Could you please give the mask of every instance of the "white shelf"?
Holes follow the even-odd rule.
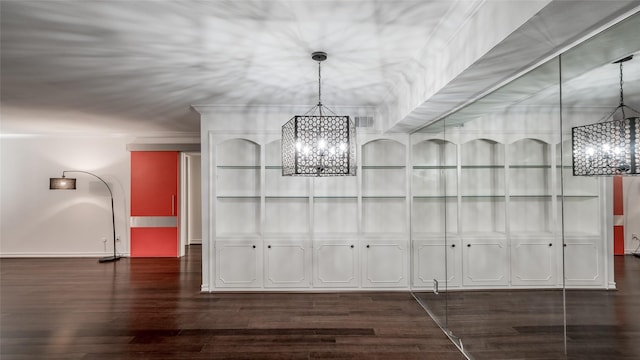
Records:
[[[406,172],[405,168],[371,168],[362,170],[362,192],[363,196],[377,196],[381,195],[402,196],[406,195]]]
[[[227,194],[223,195],[219,195],[215,198],[220,199],[260,199],[260,195],[240,194],[231,194],[225,195]]]
[[[260,234],[260,198],[224,197],[217,197],[215,228],[217,235],[222,236],[226,234]]]
[[[234,167],[232,168],[219,168],[216,175],[217,183],[218,195],[239,194],[260,196],[260,170],[252,168],[240,168]]]
[[[329,233],[354,234],[358,234],[358,204],[357,197],[338,198],[334,197],[328,197],[326,198],[314,198],[313,219],[313,233]]]
[[[361,166],[361,169],[368,170],[402,170],[406,169],[406,166],[402,165],[403,166],[382,165],[365,165]]]
[[[309,179],[289,176],[282,176],[282,170],[280,169],[267,168],[265,171],[265,195],[270,197],[281,196],[289,196],[294,197],[309,196]]]
[[[309,202],[308,198],[266,198],[265,203],[265,215],[264,234],[283,233],[307,233],[309,228]]]
[[[441,196],[445,194],[449,196],[455,196],[457,193],[457,188],[458,178],[457,167],[442,169],[420,167],[418,170],[415,166],[412,172],[412,188],[413,196]]]
[[[442,234],[446,231],[450,233],[456,233],[458,230],[458,201],[457,197],[414,197],[412,207],[411,219],[412,231],[415,233],[438,233]]]
[[[446,141],[434,139],[422,141],[412,146],[412,164],[414,168],[431,167],[440,167],[447,168],[451,167],[455,168],[457,165],[457,146],[453,143]]]
[[[365,168],[404,168],[406,161],[406,146],[403,144],[394,140],[386,139],[380,139],[369,142],[363,145],[361,150],[362,156],[362,167]]]
[[[323,198],[340,197],[358,197],[358,178],[354,176],[340,176],[338,177],[319,177],[313,178],[313,195],[318,198],[325,197]]]
[[[403,197],[377,197],[373,198],[363,198],[362,209],[362,231],[364,234],[389,233],[404,233],[409,229],[406,229],[406,221],[407,217],[406,210],[406,199]]]
[[[222,142],[216,146],[216,167],[223,167],[227,166],[234,167],[248,167],[252,166],[256,167],[260,167],[260,146],[253,142],[242,139],[232,139]]]

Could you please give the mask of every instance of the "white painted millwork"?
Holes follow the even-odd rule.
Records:
[[[222,241],[216,241],[215,248],[216,276],[216,287],[227,288],[254,288],[262,286],[262,243],[256,239],[255,241],[244,240]]]
[[[602,212],[606,190],[601,179],[572,176],[571,167],[561,163],[562,146],[553,132],[525,134],[474,130],[474,126],[479,128],[501,128],[479,122],[464,129],[450,129],[445,142],[442,134],[413,134],[412,139],[411,229],[412,233],[413,288],[432,289],[437,279],[441,292],[445,283],[449,289],[522,288],[559,288],[563,286],[605,288],[611,287],[605,273],[607,258],[606,238],[607,218]],[[565,142],[564,151],[570,163],[570,143]],[[473,138],[481,133],[484,138]],[[563,247],[562,234],[566,239]]]
[[[405,240],[371,240],[369,241],[365,240],[363,244],[362,283],[362,287],[408,287],[407,264],[407,245]]]
[[[266,248],[264,251],[264,281],[265,287],[308,287],[311,283],[311,248],[308,241],[277,241],[265,240]]]
[[[258,130],[266,123],[278,124],[287,116],[275,110],[271,113],[255,113],[255,130],[223,130],[239,121],[231,114],[205,125],[203,164],[210,164],[203,178],[206,205],[202,214],[211,220],[204,226],[211,242],[203,243],[203,290],[291,291],[370,290],[432,290],[436,279],[441,290],[520,288],[561,288],[565,282],[568,287],[607,288],[614,286],[610,278],[605,238],[608,220],[603,211],[606,207],[606,179],[573,177],[571,173],[569,142],[561,145],[559,134],[552,129],[526,133],[510,129],[499,116],[467,123],[463,128],[448,129],[447,134],[391,134],[361,133],[358,137],[358,171],[356,177],[282,177],[280,162],[280,132],[274,129]],[[533,124],[539,117],[522,119]],[[239,269],[244,260],[249,269]]]
[[[594,286],[598,287],[605,281],[604,270],[604,255],[603,247],[604,243],[598,236],[574,236],[570,237],[565,240],[565,279],[567,286],[588,287]]]
[[[521,285],[545,285],[552,286],[557,282],[556,271],[556,248],[559,244],[555,244],[553,236],[518,236],[514,235],[511,239],[511,282],[514,286]]]
[[[354,288],[358,286],[360,277],[358,269],[359,259],[358,255],[359,249],[357,238],[350,241],[346,240],[319,240],[315,242],[314,250],[313,254],[314,258],[314,276],[313,287],[325,287]]]
[[[463,238],[462,258],[463,276],[463,285],[470,286],[481,286],[488,285],[493,287],[504,286],[508,285],[508,269],[509,263],[508,256],[507,239],[505,235],[496,233],[492,236],[488,235],[484,236],[471,236]]]
[[[213,252],[214,266],[204,265],[204,272],[215,279],[213,287],[207,287],[203,280],[203,290],[354,289],[409,289],[410,268],[409,253],[409,175],[406,168],[408,135],[383,137],[363,135],[359,138],[359,174],[355,177],[282,177],[279,134],[265,134],[223,135],[212,135],[209,145],[211,189],[207,212],[212,213],[209,232],[212,236],[211,248],[203,246],[204,253]]]

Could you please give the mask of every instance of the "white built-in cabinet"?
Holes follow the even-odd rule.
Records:
[[[456,142],[425,137],[413,136],[411,148],[412,182],[411,186],[412,283],[413,288],[433,288],[436,280],[439,288],[456,289],[524,287],[528,288],[572,286],[579,287],[605,287],[603,229],[605,221],[602,212],[602,193],[600,180],[596,178],[573,177],[570,164],[561,163],[562,148],[560,144],[533,138],[522,138],[501,142],[489,139],[472,139],[458,137]]]
[[[282,177],[280,140],[255,141],[243,138],[223,138],[215,142],[212,159],[213,167],[213,221],[215,238],[213,242],[215,287],[219,289],[245,290],[309,289],[330,289],[409,288],[409,183],[406,164],[408,156],[407,135],[393,139],[365,139],[358,148],[358,177]]]
[[[437,281],[439,289],[531,288],[560,287],[605,287],[605,251],[603,238],[602,183],[597,178],[573,177],[570,164],[562,164],[562,146],[549,139],[519,138],[497,141],[493,139],[459,137],[446,140],[415,135],[361,136],[358,141],[358,174],[354,177],[283,177],[281,165],[281,144],[279,139],[222,137],[214,142],[211,155],[212,195],[211,203],[215,288],[221,290],[364,289],[433,289]]]

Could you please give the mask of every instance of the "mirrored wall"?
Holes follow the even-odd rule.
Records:
[[[629,109],[640,109],[640,15],[636,14],[539,66],[464,108],[411,135],[412,183],[411,195],[412,287],[415,297],[462,350],[472,359],[555,358],[614,358],[628,354],[640,355],[640,342],[617,332],[625,322],[619,312],[640,311],[627,303],[623,309],[617,301],[623,291],[615,291],[617,278],[624,275],[624,261],[633,261],[634,257],[614,256],[614,224],[613,204],[614,176],[575,176],[573,166],[572,128],[629,116],[632,111],[612,113],[621,102],[621,93]],[[620,82],[620,59],[635,55],[623,64],[624,81]]]

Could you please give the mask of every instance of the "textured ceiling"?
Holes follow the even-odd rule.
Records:
[[[199,133],[199,116],[190,105],[253,107],[281,105],[311,106],[317,102],[317,64],[309,58],[312,51],[323,50],[330,56],[322,66],[322,101],[331,107],[371,108],[382,113],[388,123],[386,128],[407,131],[455,107],[533,61],[532,53],[540,57],[574,39],[574,35],[638,6],[638,1],[567,1],[523,0],[516,2],[497,0],[345,0],[341,1],[319,0],[218,0],[132,1],[96,0],[76,1],[0,0],[1,70],[1,133],[67,133],[71,132],[195,134]],[[483,34],[462,43],[459,54],[449,48],[483,12],[497,28],[517,14],[526,18],[534,14],[539,6],[545,9],[516,31],[501,44],[494,45]],[[430,93],[416,86],[416,76],[426,84],[439,82],[444,91]],[[454,80],[436,69],[454,68],[465,58],[468,62]],[[482,46],[492,50],[475,62],[469,55]]]
[[[3,1],[1,5],[2,75],[2,102],[7,114],[28,118],[36,125],[13,123],[5,116],[4,128],[36,131],[55,126],[62,130],[94,126],[107,131],[121,127],[189,132],[199,132],[198,114],[189,108],[191,104],[259,105],[311,105],[317,102],[317,64],[310,59],[310,53],[317,50],[327,51],[330,57],[323,65],[323,104],[339,106],[375,106],[397,97],[396,86],[412,74],[427,48],[431,51],[445,45],[474,10],[480,1],[113,1]],[[54,114],[68,114],[69,124],[60,118],[50,121],[45,118]],[[29,116],[17,109],[29,109]]]

